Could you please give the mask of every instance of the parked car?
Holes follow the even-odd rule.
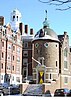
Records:
[[[66,95],[71,97],[71,88],[70,91],[68,95]]]
[[[8,93],[8,87],[4,87],[4,84],[0,84],[0,94],[2,95],[3,94],[4,95]]]
[[[3,95],[13,95],[20,94],[20,89],[19,85],[11,84],[11,85],[6,83],[2,83],[1,85],[0,83],[0,90],[2,91]]]
[[[48,97],[52,97],[50,90],[48,90],[41,96]]]
[[[1,91],[4,87],[3,88],[2,84],[0,84],[0,89]]]
[[[3,96],[4,94],[2,90],[0,90],[0,96]]]
[[[9,84],[7,83],[2,83],[2,87],[7,88],[9,87]]]
[[[56,89],[54,93],[54,96],[68,96],[70,92],[70,90],[66,88],[62,89]]]

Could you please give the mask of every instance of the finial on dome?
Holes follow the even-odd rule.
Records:
[[[45,10],[46,15],[45,19],[47,19],[47,10]]]
[[[43,23],[43,28],[49,27],[49,25],[47,17],[47,10],[45,10],[46,16],[45,17],[45,21]]]

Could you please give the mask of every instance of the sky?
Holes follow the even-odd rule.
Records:
[[[22,16],[21,20],[24,24],[28,24],[29,26],[29,28],[33,28],[35,32],[36,33],[39,29],[43,27],[43,22],[45,18],[46,14],[45,15],[45,10],[47,10],[47,15],[50,27],[51,28],[55,31],[57,35],[58,35],[62,34],[62,36],[65,30],[68,34],[69,36],[69,44],[71,47],[71,9],[63,11],[59,11],[55,9],[58,7],[55,6],[44,4],[40,2],[37,0],[1,0],[0,3],[0,16],[4,16],[5,18],[5,22],[6,24],[10,22],[10,16],[11,12],[15,9],[17,9],[21,12]],[[66,7],[66,6],[67,5],[63,6]]]

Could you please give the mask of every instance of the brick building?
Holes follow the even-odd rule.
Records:
[[[24,79],[32,80],[32,41],[34,37],[34,32],[32,28],[31,28],[29,33],[28,25],[24,25],[24,33],[22,35],[22,47],[23,45],[22,52],[22,80],[24,83]]]
[[[4,25],[5,24],[1,25],[0,26],[0,37],[1,35],[0,40],[0,66],[1,64],[0,71],[0,77],[1,75],[0,79],[1,83],[7,82],[11,84],[20,83],[22,82],[22,74],[21,72],[22,68],[21,70],[22,66],[22,47],[21,34],[18,27],[17,28],[16,30],[16,26],[11,27],[12,25],[11,23],[10,24]],[[14,12],[14,16],[11,15],[11,22],[13,21],[15,21],[15,25],[17,23],[19,25],[18,23],[19,19],[18,21],[19,16],[19,12],[16,11],[18,10],[13,10],[12,15]],[[15,19],[17,18],[17,20]],[[17,17],[16,16],[17,14]]]

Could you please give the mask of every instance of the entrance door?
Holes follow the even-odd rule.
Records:
[[[44,82],[44,71],[39,71],[38,74],[38,83],[41,84]]]

